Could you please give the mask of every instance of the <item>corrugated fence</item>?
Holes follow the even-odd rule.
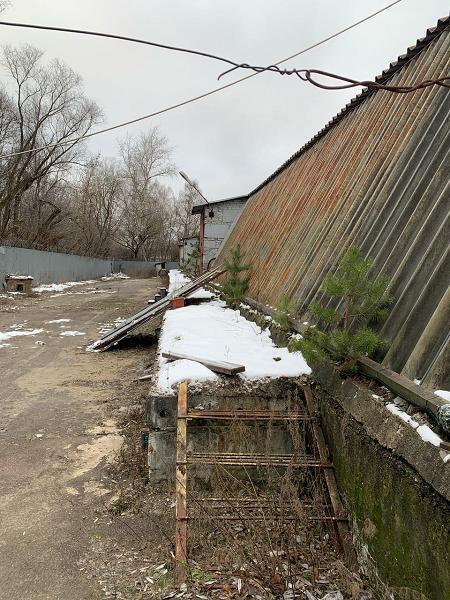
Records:
[[[449,133],[450,91],[441,87],[436,86],[410,94],[394,94],[382,91],[362,93],[351,103],[321,132],[251,194],[241,216],[223,248],[217,262],[233,247],[240,243],[253,267],[250,297],[273,306],[284,293],[298,299],[303,311],[318,294],[324,276],[334,269],[350,244],[358,245],[374,263],[373,274],[384,273],[392,280],[392,291],[395,301],[381,332],[391,342],[383,364],[410,377],[416,377],[433,386],[450,387],[446,365],[448,361],[449,279],[448,243],[449,237]],[[444,19],[383,74],[394,85],[412,83],[449,74],[450,62],[449,19]]]
[[[115,272],[122,272],[132,277],[149,277],[155,275],[155,261],[136,261],[113,259],[103,259],[30,249],[5,246],[0,246],[0,286],[7,274],[17,274],[30,275],[34,277],[33,285],[48,283],[94,279]],[[167,268],[177,268],[178,263],[170,262],[165,264]]]

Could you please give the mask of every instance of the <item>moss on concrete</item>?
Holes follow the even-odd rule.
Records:
[[[362,426],[346,413],[338,403],[324,394],[321,399],[324,432],[332,452],[340,489],[345,498],[357,531],[360,545],[368,552],[368,569],[386,583],[394,598],[442,600],[450,596],[449,545],[449,509],[447,501],[431,489],[414,470],[365,434]]]

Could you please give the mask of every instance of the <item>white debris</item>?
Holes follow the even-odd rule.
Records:
[[[336,592],[330,592],[323,596],[322,600],[344,600],[344,598],[343,594],[339,591],[334,591]]]
[[[121,272],[117,272],[119,273],[112,273],[108,276],[104,276],[100,278],[104,281],[118,280],[123,279],[129,279],[131,278],[127,275]]]
[[[77,331],[67,330],[60,333],[61,338],[63,335],[64,337],[71,336],[81,336],[86,335],[86,333]]]
[[[49,324],[54,324],[67,323],[71,321],[71,319],[63,318],[61,319],[59,319],[47,321],[44,323]]]
[[[434,394],[450,402],[450,391],[442,390],[436,390],[435,389]]]
[[[171,293],[181,288],[185,285],[191,281],[190,279],[178,270],[169,270],[169,287],[168,292]],[[209,299],[214,297],[214,294],[202,288],[187,296],[190,298],[203,299]]]
[[[226,308],[225,302],[214,300],[208,303],[195,306],[188,306],[166,312],[163,323],[159,346],[160,353],[157,386],[159,392],[170,393],[173,386],[183,380],[195,381],[218,380],[218,376],[206,367],[195,361],[181,360],[170,362],[161,356],[162,352],[176,352],[217,361],[224,361],[244,365],[246,370],[238,376],[248,380],[282,377],[295,377],[305,374],[310,374],[311,370],[300,352],[291,353],[285,348],[275,347],[268,330],[263,330],[257,325],[241,316],[239,312]]]
[[[61,292],[68,288],[81,285],[90,284],[96,283],[95,280],[85,280],[87,281],[73,282],[57,283],[47,284],[43,284],[39,286],[32,288],[33,292],[41,293],[46,292]]]
[[[441,442],[443,441],[439,436],[432,431],[428,425],[421,425],[409,415],[405,412],[399,409],[398,406],[393,403],[390,403],[385,406],[390,412],[397,416],[405,422],[409,424],[420,436],[424,441],[432,444],[435,446],[439,447]]]

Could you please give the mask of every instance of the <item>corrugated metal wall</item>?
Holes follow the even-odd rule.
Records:
[[[445,377],[448,347],[449,219],[449,183],[450,93],[448,89],[435,86],[412,94],[396,94],[380,91],[364,95],[340,114],[337,119],[252,193],[240,218],[221,252],[218,261],[239,242],[253,266],[250,297],[273,306],[283,294],[298,298],[303,311],[316,296],[326,273],[333,270],[350,244],[357,244],[374,263],[374,274],[385,273],[392,279],[392,290],[395,300],[389,317],[382,328],[382,333],[391,343],[384,361],[386,365],[411,377],[425,378],[430,385],[450,386]],[[394,67],[397,71],[389,81],[393,84],[411,84],[421,80],[448,75],[450,63],[450,34],[447,20],[433,30]]]
[[[155,262],[145,261],[135,261],[115,259],[104,259],[31,249],[4,246],[0,246],[0,293],[4,279],[7,274],[15,274],[30,275],[34,277],[33,285],[58,282],[77,281],[92,279],[115,272],[121,271],[131,277],[149,277],[155,274]],[[179,263],[167,262],[166,268],[176,268]]]

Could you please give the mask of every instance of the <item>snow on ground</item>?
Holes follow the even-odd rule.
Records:
[[[253,322],[247,320],[236,311],[226,308],[225,302],[214,300],[209,303],[167,311],[164,318],[159,345],[159,370],[157,384],[158,391],[170,394],[174,385],[185,379],[194,382],[219,379],[218,375],[196,361],[184,360],[169,362],[161,356],[162,352],[172,351],[212,360],[228,362],[245,365],[246,371],[237,375],[246,380],[282,377],[295,377],[312,372],[300,352],[291,353],[285,348],[279,348],[274,345],[268,330],[263,330]]]
[[[77,336],[82,336],[86,335],[86,333],[73,330],[67,330],[65,331],[64,331],[59,334],[62,338],[62,336],[68,337]]]
[[[442,390],[435,390],[434,394],[450,402],[450,391]]]
[[[420,436],[423,441],[433,444],[435,446],[440,447],[440,444],[443,440],[435,433],[431,429],[428,425],[421,425],[409,415],[405,412],[399,409],[397,405],[393,403],[390,403],[385,406],[391,413],[397,416],[412,427]],[[443,460],[446,462],[450,459],[450,454],[446,454]]]
[[[15,337],[24,336],[33,336],[38,334],[44,332],[44,329],[22,329],[23,325],[14,325],[10,327],[12,327],[12,331],[0,332],[0,348],[5,347],[10,347],[11,345],[3,342],[10,339]]]
[[[131,278],[127,275],[121,272],[117,272],[119,273],[112,273],[108,276],[105,276],[101,277],[101,280],[104,281],[108,281],[122,279],[129,279]]]
[[[73,291],[63,292],[56,294],[51,295],[50,298],[58,298],[62,296],[71,295],[78,295],[101,294],[116,294],[118,290],[101,290],[93,288],[89,288],[85,291]]]
[[[62,318],[60,319],[52,320],[44,322],[47,324],[54,324],[67,323],[71,321],[71,319],[66,318]]]
[[[61,292],[68,288],[75,286],[87,284],[92,284],[97,282],[94,280],[85,280],[87,281],[73,282],[57,283],[47,284],[43,284],[39,286],[32,288],[33,292],[41,293],[48,292]]]
[[[178,270],[169,270],[169,287],[168,292],[170,293],[175,292],[182,287],[192,280],[186,276]],[[202,288],[189,295],[189,298],[204,299],[210,299],[214,297],[214,294]]]

